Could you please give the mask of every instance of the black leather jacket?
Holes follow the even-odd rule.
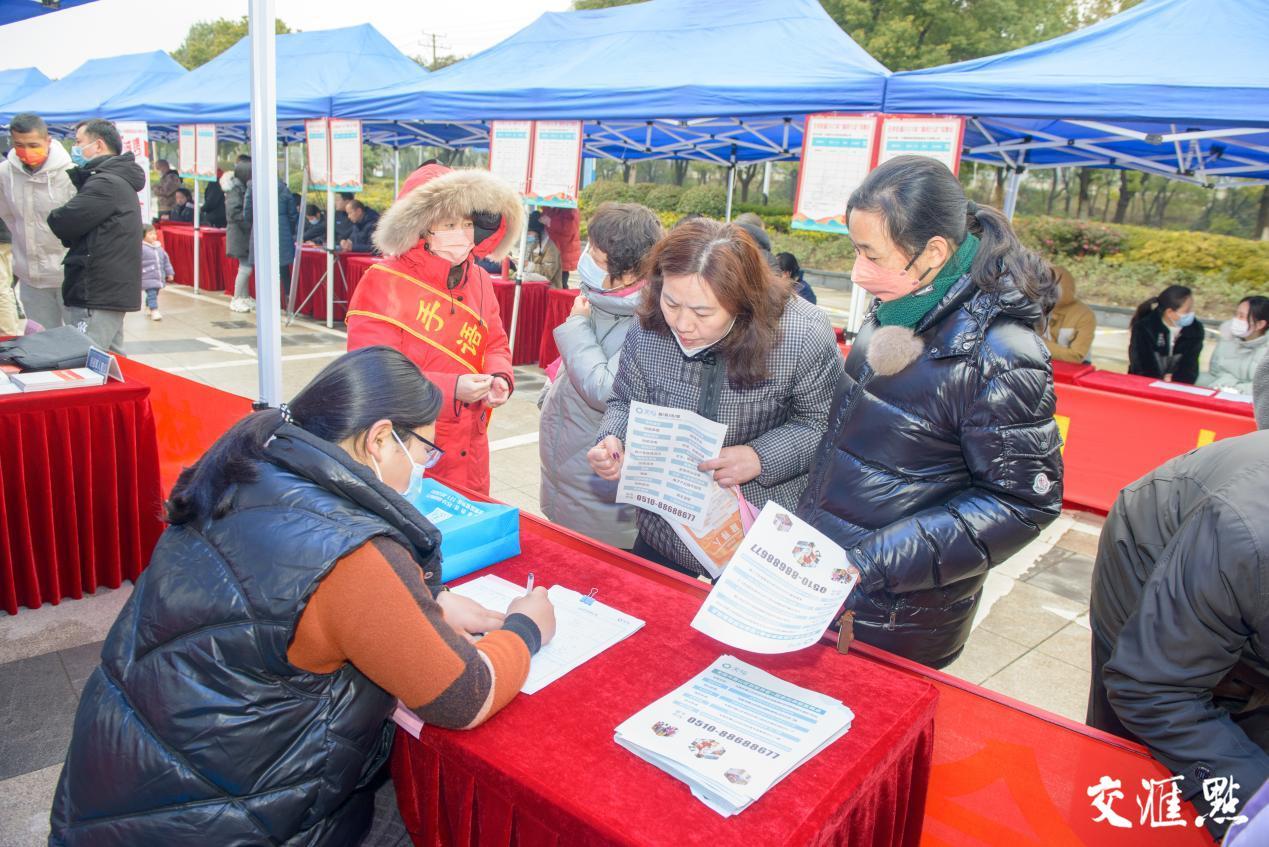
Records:
[[[847,605],[856,612],[855,633],[861,640],[938,668],[953,660],[965,644],[988,569],[1014,554],[1060,513],[1062,465],[1050,357],[1033,328],[1043,311],[1005,278],[998,293],[983,292],[965,275],[915,328],[926,348],[916,361],[892,376],[876,375],[865,359],[877,320],[870,316],[852,348],[798,514],[846,548],[864,576]]]

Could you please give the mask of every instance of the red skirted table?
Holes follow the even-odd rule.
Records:
[[[1052,366],[1054,382],[1061,384],[1079,384],[1080,378],[1094,372],[1095,368],[1091,365],[1082,363],[1071,363],[1054,360]]]
[[[1216,399],[1216,390],[1186,385],[1177,385],[1182,390],[1154,387],[1150,384],[1160,380],[1148,377],[1097,370],[1078,376],[1074,384],[1081,387],[1119,393],[1173,404],[1243,416],[1250,418],[1254,417],[1253,404]],[[1191,390],[1208,392],[1208,396],[1190,392]]]
[[[176,284],[191,286],[194,284],[194,231],[191,224],[169,223],[160,223],[159,232],[164,248],[172,262]],[[223,270],[225,250],[225,229],[200,226],[199,235],[200,273],[199,291],[221,291],[225,289]]]
[[[580,293],[580,289],[573,288],[569,289],[552,289],[548,291],[540,344],[538,361],[541,367],[546,368],[556,360],[560,355],[553,336],[553,330],[564,322],[568,317],[576,298]]]
[[[350,302],[357,286],[367,270],[384,259],[380,256],[365,254],[355,253],[344,256],[344,271],[347,288],[347,298]],[[337,305],[337,315],[342,321],[343,313]]]
[[[689,628],[701,599],[603,561],[600,547],[570,548],[524,520],[523,555],[488,570],[521,585],[531,570],[540,585],[562,584],[585,593],[595,588],[598,599],[646,621],[642,630],[532,696],[522,695],[487,723],[473,731],[449,731],[425,726],[419,741],[399,730],[393,754],[393,775],[402,816],[416,844],[547,845],[773,845],[788,844],[915,845],[919,842],[931,759],[937,696],[931,684],[819,646],[773,658],[735,650]],[[847,735],[802,765],[746,811],[724,819],[694,798],[682,783],[614,743],[613,731],[620,722],[695,675],[721,654],[733,654],[788,681],[839,698],[856,713]]]
[[[159,462],[155,425],[146,384],[134,380],[124,383],[112,382],[104,386],[45,393],[0,396],[0,608],[15,615],[20,604],[32,608],[96,591],[99,586],[118,587],[123,579],[135,579],[144,568],[162,530]]]
[[[517,325],[513,357],[513,365],[537,364],[549,287],[549,283],[542,281],[524,281],[522,285],[519,319]],[[509,337],[511,332],[515,282],[494,278],[493,283],[504,328]]]

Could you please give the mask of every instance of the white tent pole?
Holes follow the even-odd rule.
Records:
[[[513,362],[515,347],[521,294],[527,258],[527,237],[529,217],[533,207],[526,207],[523,224],[520,233],[520,240],[515,279],[515,284],[509,342],[509,351]]]
[[[771,176],[772,172],[772,162],[767,160],[764,164],[762,191],[762,199],[763,205],[767,205],[769,201]]]
[[[275,41],[276,11],[275,0],[249,0],[249,29],[251,56],[251,150],[256,169],[253,174],[254,266],[256,276],[258,357],[259,361],[259,404],[276,407],[282,401],[281,348],[278,211],[277,204],[278,164],[276,154],[276,48]]]
[[[1020,168],[1011,168],[1009,172],[1006,189],[1003,212],[1007,219],[1012,220],[1016,207],[1019,191],[1022,172]]]
[[[394,190],[393,197],[395,198],[399,195],[400,189],[400,153],[399,146],[394,145],[393,149],[394,169]]]
[[[285,167],[285,180],[288,186],[290,185],[291,164],[290,159],[290,146],[287,141],[283,141],[283,148]]]
[[[196,171],[194,179],[193,201],[194,205],[193,256],[193,286],[195,295],[199,295],[200,287],[200,268],[201,264],[200,243],[200,183]]]
[[[326,298],[327,302],[326,323],[328,328],[333,328],[333,294],[335,251],[338,246],[335,242],[335,228],[334,192],[331,183],[331,173],[329,163],[327,169],[327,186],[326,191],[327,199],[326,278]],[[328,131],[328,146],[330,136]]]
[[[726,207],[725,214],[725,221],[730,222],[732,217],[733,199],[735,180],[735,171],[736,167],[734,161],[728,166]]]

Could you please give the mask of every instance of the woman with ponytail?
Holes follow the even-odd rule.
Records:
[[[944,165],[927,158],[904,155],[875,168],[848,201],[848,224],[857,254],[851,280],[877,298],[852,348],[798,513],[846,549],[863,576],[846,606],[855,613],[854,633],[861,640],[937,668],[958,657],[968,637],[988,570],[1021,549],[1060,513],[1062,466],[1050,358],[1036,331],[1057,298],[1053,270],[1021,245],[1001,212],[968,201],[958,180]]]
[[[169,525],[103,646],[102,659],[83,689],[51,816],[51,845],[357,844],[368,830],[394,727],[388,719],[400,700],[427,723],[454,728],[474,727],[511,701],[528,675],[530,656],[554,634],[554,614],[543,588],[515,600],[504,617],[441,589],[439,531],[405,499],[440,455],[431,441],[443,396],[402,353],[385,347],[367,347],[333,361],[284,409],[256,412],[237,424],[179,478],[168,505]]]
[[[1199,360],[1204,341],[1204,328],[1196,319],[1192,292],[1187,286],[1171,285],[1139,306],[1130,323],[1129,373],[1172,382],[1192,384],[1198,379],[1200,371]]]

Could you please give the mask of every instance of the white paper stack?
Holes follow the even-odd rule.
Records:
[[[100,374],[86,368],[76,368],[62,370],[29,372],[10,375],[10,381],[22,391],[27,393],[98,386],[104,384],[105,377]]]
[[[529,674],[521,690],[524,694],[533,694],[631,635],[644,626],[643,621],[599,602],[591,595],[584,595],[560,585],[549,588],[548,595],[554,607],[556,619],[556,631],[553,639],[532,657]],[[525,594],[525,588],[493,575],[486,575],[452,588],[452,592],[475,601],[488,609],[505,613],[512,600]]]
[[[12,384],[7,373],[0,371],[0,395],[20,393],[21,389]]]
[[[796,768],[849,731],[854,713],[840,701],[786,682],[733,657],[723,655],[693,679],[623,722],[616,730],[615,742],[687,784],[696,797],[721,816],[731,816],[745,809]]]

